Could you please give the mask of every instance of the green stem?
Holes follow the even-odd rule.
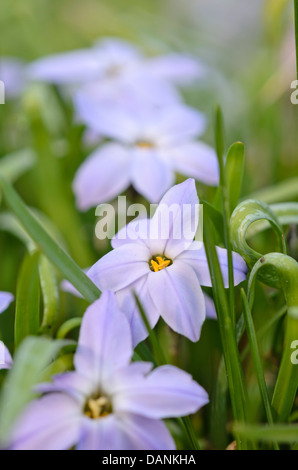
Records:
[[[76,318],[72,318],[64,323],[59,329],[57,333],[57,339],[65,339],[69,332],[76,328],[80,327],[82,322],[82,318],[78,317],[74,317]]]
[[[246,414],[247,391],[240,359],[238,347],[227,300],[223,282],[222,275],[215,247],[212,228],[207,217],[204,221],[204,235],[206,251],[212,283],[221,336],[225,363],[232,406],[234,419],[238,422],[246,422]],[[246,447],[246,443],[242,441],[236,436],[239,450]]]
[[[222,198],[222,204],[224,227],[225,242],[228,255],[228,266],[229,288],[229,301],[230,313],[234,329],[236,324],[235,313],[235,303],[234,280],[232,249],[231,235],[230,218],[230,203],[228,193],[228,187],[226,179],[226,172],[224,162],[224,127],[222,114],[220,108],[218,108],[216,114],[215,136],[217,156],[218,158],[220,173],[220,187]]]
[[[0,174],[0,185],[8,205],[14,213],[26,231],[39,248],[64,276],[82,295],[90,304],[98,299],[100,295],[99,290],[79,267],[75,262],[50,236],[44,229],[40,223],[29,210],[12,186]]]
[[[265,410],[268,422],[271,426],[274,423],[272,413],[268,392],[263,370],[262,363],[260,355],[258,346],[256,333],[247,297],[244,290],[241,289],[242,300],[244,309],[243,310],[247,333],[254,365],[259,387]],[[275,442],[273,445],[275,450],[279,450],[278,444]]]
[[[291,363],[292,343],[298,339],[298,292],[297,288],[298,282],[298,263],[292,258],[286,255],[279,253],[270,253],[259,260],[254,267],[251,273],[248,286],[248,294],[251,307],[254,300],[254,287],[259,270],[268,267],[276,271],[287,302],[288,310],[284,352],[275,388],[272,402],[272,406],[275,410],[279,421],[287,421],[291,412],[295,398],[298,386],[298,366]]]
[[[154,356],[155,362],[159,367],[167,363],[163,352],[161,348],[158,340],[154,331],[151,327],[145,312],[139,300],[135,294],[135,298],[142,318],[149,335],[149,339],[151,343],[154,352]],[[177,420],[189,441],[190,450],[200,450],[199,444],[190,418],[189,416],[183,417]],[[142,358],[142,356],[139,349],[138,352]]]
[[[295,25],[295,35],[296,53],[296,57],[297,75],[297,79],[298,77],[298,0],[294,0],[294,7]]]

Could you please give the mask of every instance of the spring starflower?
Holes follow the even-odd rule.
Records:
[[[201,112],[182,104],[171,105],[157,109],[151,106],[107,108],[103,109],[94,101],[84,99],[78,101],[81,116],[89,128],[112,141],[99,147],[85,160],[77,172],[74,181],[73,186],[78,208],[84,210],[113,199],[131,185],[151,203],[157,203],[165,193],[175,182],[176,172],[194,178],[208,185],[217,186],[219,179],[218,163],[215,151],[205,143],[195,140],[203,134],[206,128],[206,118]]]
[[[195,412],[208,403],[207,393],[185,372],[172,366],[162,366],[152,371],[152,364],[141,362],[130,363],[133,351],[129,324],[124,314],[120,311],[114,293],[104,292],[101,298],[88,308],[83,319],[80,333],[78,349],[74,359],[75,371],[54,377],[52,383],[40,385],[39,391],[46,394],[32,403],[15,426],[12,436],[11,450],[65,450],[75,447],[79,450],[171,450],[176,448],[170,433],[161,419],[182,416]]]
[[[1,340],[0,343],[0,370],[6,369],[10,369],[12,366],[12,359],[10,354],[7,348]],[[0,292],[0,314],[7,310],[7,309],[14,299],[13,295],[7,292]]]
[[[14,300],[14,296],[10,293],[6,292],[0,292],[0,314],[4,312]]]
[[[16,58],[12,57],[4,57],[0,59],[0,80],[4,83],[5,89],[5,98],[10,99],[18,98],[24,89],[26,84],[25,69],[25,64],[20,60]]]
[[[142,321],[135,299],[136,293],[153,329],[160,316],[175,331],[195,342],[199,339],[202,326],[206,317],[206,305],[201,286],[212,286],[207,259],[203,243],[195,239],[199,222],[197,215],[199,202],[194,179],[189,179],[183,183],[171,188],[162,199],[153,217],[133,222],[119,232],[112,244],[114,248],[111,252],[104,256],[89,270],[88,275],[101,290],[109,289],[116,292],[121,309],[126,313],[132,329],[134,345],[146,338],[147,332]],[[235,286],[246,279],[247,269],[246,263],[239,254],[233,253],[234,280]],[[218,247],[217,251],[222,271],[225,287],[229,286],[227,250]]]

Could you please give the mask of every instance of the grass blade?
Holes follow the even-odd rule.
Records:
[[[92,303],[99,298],[100,294],[99,290],[79,267],[71,257],[52,239],[39,222],[26,206],[11,184],[6,181],[1,175],[0,178],[0,185],[8,205],[15,214],[21,224],[37,246],[70,283],[76,288],[89,303]]]
[[[39,265],[39,253],[35,252],[34,254],[27,254],[21,267],[17,285],[16,305],[15,326],[15,347],[17,348],[26,337],[32,335],[37,335],[39,331],[39,318],[40,296],[40,287],[38,267]]]

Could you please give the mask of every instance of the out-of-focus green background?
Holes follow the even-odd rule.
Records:
[[[11,55],[31,60],[43,55],[90,45],[93,40],[101,36],[120,36],[136,42],[150,54],[176,49],[195,53],[211,68],[207,82],[200,85],[200,89],[188,94],[189,101],[204,110],[211,116],[214,104],[221,104],[226,118],[228,141],[237,139],[245,141],[248,156],[246,170],[245,187],[246,193],[298,173],[296,108],[290,103],[290,84],[295,78],[293,4],[292,0],[252,0],[248,2],[236,0],[49,0],[0,0],[0,24],[1,32],[0,55]]]

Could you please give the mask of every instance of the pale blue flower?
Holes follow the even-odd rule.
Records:
[[[24,89],[26,84],[25,67],[24,63],[20,60],[15,58],[9,57],[0,58],[0,81],[4,82],[5,88],[5,99],[17,98],[21,94]]]
[[[89,128],[113,141],[101,146],[90,155],[83,163],[76,174],[73,186],[78,208],[84,210],[113,199],[131,185],[142,195],[152,203],[157,203],[169,188],[175,183],[175,172],[194,178],[208,185],[217,186],[219,179],[218,163],[215,151],[205,143],[195,140],[205,132],[206,126],[206,118],[201,112],[182,104],[171,105],[157,109],[151,106],[135,106],[104,108],[99,107],[96,101],[84,98],[77,102],[81,116]]]
[[[65,450],[75,447],[80,450],[171,450],[175,448],[174,442],[162,419],[183,416],[195,412],[208,403],[207,393],[185,372],[172,366],[163,366],[152,371],[152,364],[141,362],[131,363],[133,351],[129,324],[124,314],[120,311],[114,293],[104,292],[101,298],[88,308],[83,319],[80,334],[78,349],[74,359],[75,371],[56,376],[51,384],[44,384],[38,387],[39,392],[46,393],[43,397],[35,401],[30,405],[16,425],[12,437],[11,450]]]
[[[10,305],[13,301],[14,300],[14,296],[10,293],[6,292],[0,292],[0,314],[4,312]]]
[[[199,203],[194,180],[190,179],[185,182],[170,189],[160,203],[152,219],[144,219],[132,222],[119,233],[113,241],[113,250],[102,258],[89,270],[88,275],[101,290],[109,289],[116,292],[121,309],[126,313],[132,329],[134,345],[146,338],[147,332],[142,321],[135,299],[134,294],[138,296],[143,306],[151,326],[154,327],[160,317],[175,331],[196,342],[199,338],[202,326],[206,317],[206,305],[201,286],[212,287],[206,253],[202,243],[193,239],[197,231],[198,221],[196,211]],[[233,252],[234,281],[236,285],[246,279],[247,269],[246,263],[239,254]],[[225,288],[229,285],[227,250],[218,247],[217,251],[222,271]],[[172,212],[168,234],[165,238],[161,223],[169,212]],[[182,215],[184,206],[191,208],[186,217]],[[175,233],[180,233],[181,237],[176,237]]]
[[[0,343],[0,370],[5,369],[10,369],[12,366],[12,359],[10,354],[7,348],[1,340]],[[0,292],[0,314],[4,312],[10,305],[13,301],[15,297],[11,294],[7,292]]]
[[[0,370],[11,369],[12,365],[13,365],[13,361],[11,356],[10,353],[5,345],[1,340],[0,342]]]

